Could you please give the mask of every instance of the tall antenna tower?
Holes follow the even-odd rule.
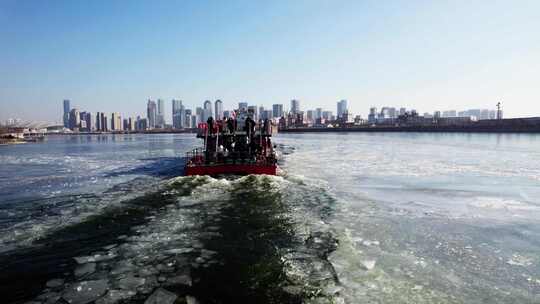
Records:
[[[501,120],[502,118],[502,113],[501,106],[502,106],[501,102],[499,102],[496,104],[497,108],[497,120]]]

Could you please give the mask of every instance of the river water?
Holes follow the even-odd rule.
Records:
[[[335,134],[281,134],[274,139],[280,155],[280,176],[252,176],[231,178],[182,177],[183,153],[201,144],[190,134],[137,135],[50,136],[45,143],[0,146],[0,292],[4,303],[21,303],[32,300],[37,303],[140,303],[155,301],[165,303],[248,303],[540,303],[540,135],[375,133]]]

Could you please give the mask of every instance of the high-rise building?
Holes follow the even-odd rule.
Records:
[[[156,102],[149,99],[147,105],[147,110],[148,128],[151,129],[152,129],[156,127],[157,111],[157,107]]]
[[[164,128],[166,123],[165,120],[165,103],[163,99],[158,99],[157,102],[157,106],[156,123],[156,127],[159,128]]]
[[[82,124],[83,120],[84,122],[84,127],[81,125],[81,129],[85,130],[83,131],[91,132],[94,126],[93,125],[92,120],[92,116],[90,112],[81,112],[80,115],[80,119]]]
[[[182,101],[173,99],[172,102],[172,110],[173,124],[173,128],[177,129],[181,129],[185,127],[185,118],[186,120],[185,113],[185,108],[182,104]]]
[[[203,115],[202,119],[204,123],[205,122],[207,121],[209,117],[213,117],[213,109],[212,103],[210,100],[206,100],[203,105]]]
[[[70,126],[70,120],[69,122],[70,116],[70,110],[71,112],[70,105],[70,100],[65,99],[64,101],[63,99],[63,124],[65,128],[69,128]]]
[[[326,120],[332,120],[333,115],[332,111],[323,111],[322,114],[322,118],[324,118]],[[348,111],[347,112],[348,114]]]
[[[337,103],[337,115],[338,119],[342,117],[344,113],[348,112],[348,101],[344,99],[338,102]]]
[[[108,118],[106,114],[102,112],[101,115],[102,131],[106,131],[105,132],[110,130],[110,126],[108,122]]]
[[[291,105],[290,112],[293,114],[298,114],[300,111],[300,101],[296,99],[292,99],[294,100],[291,100]]]
[[[313,110],[307,110],[306,113],[306,118],[308,122],[314,122],[315,120],[315,111]]]
[[[248,106],[248,114],[253,120],[258,121],[258,110],[257,106]]]
[[[221,120],[223,117],[223,102],[219,99],[215,101],[215,113],[214,111],[215,117],[213,117],[217,120]]]
[[[377,107],[372,107],[371,109],[370,107],[370,112],[368,116],[368,122],[371,123],[376,123],[378,119]]]
[[[279,118],[283,117],[283,104],[273,104],[272,109],[274,119],[275,118]]]
[[[78,130],[80,126],[80,114],[78,109],[76,108],[74,108],[70,110],[69,119],[69,128],[74,131],[78,131]]]
[[[123,126],[122,125],[122,120],[120,114],[117,112],[115,112],[111,114],[111,131],[121,131]]]
[[[101,116],[100,112],[98,112],[96,113],[95,126],[95,130],[99,132],[100,130],[101,132]]]
[[[200,107],[197,107],[196,110],[195,114],[196,118],[196,126],[199,123],[203,122],[204,116],[204,109]],[[204,122],[206,122],[205,120]]]
[[[241,112],[247,112],[248,107],[248,103],[246,102],[239,102],[238,110]]]
[[[402,107],[399,109],[399,115],[405,115],[406,113],[406,108]]]
[[[322,108],[316,108],[314,114],[314,116],[315,120],[323,118],[322,117]]]

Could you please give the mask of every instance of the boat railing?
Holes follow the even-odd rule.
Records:
[[[206,151],[202,148],[198,148],[186,153],[187,166],[205,166],[229,164],[245,164],[265,166],[276,164],[276,158],[274,154],[266,155],[259,155],[253,156],[246,152],[235,151],[229,152],[220,152],[222,151],[212,152]]]

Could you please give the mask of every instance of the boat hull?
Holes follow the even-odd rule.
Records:
[[[269,175],[277,175],[277,165],[266,165],[244,164],[219,164],[217,165],[200,165],[186,166],[185,171],[185,176],[202,175],[209,175],[211,176],[227,174],[236,175],[248,175],[253,174],[258,175],[262,174]]]

